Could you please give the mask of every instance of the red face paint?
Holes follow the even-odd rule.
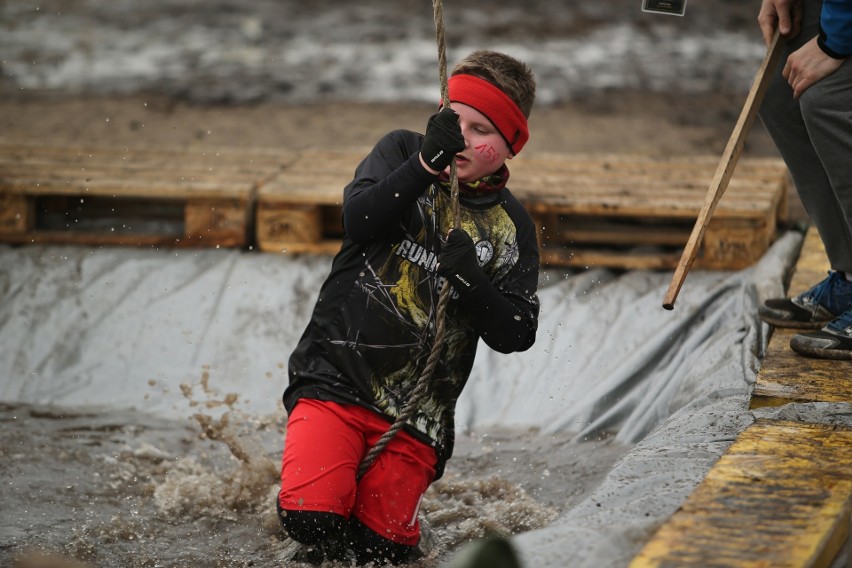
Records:
[[[486,144],[482,144],[475,147],[478,153],[489,162],[493,162],[499,159],[500,157],[494,147]]]

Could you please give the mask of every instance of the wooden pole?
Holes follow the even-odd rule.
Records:
[[[767,52],[753,82],[737,122],[724,151],[710,186],[703,205],[674,274],[663,303],[664,309],[671,310],[688,272],[695,259],[711,217],[731,178],[758,110],[779,58],[784,41],[777,29],[775,35],[768,48]]]

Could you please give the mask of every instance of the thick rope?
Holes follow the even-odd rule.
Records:
[[[440,292],[439,299],[435,315],[435,340],[427,362],[417,382],[409,395],[409,399],[392,425],[367,454],[359,466],[357,477],[359,479],[367,472],[378,456],[411,417],[427,391],[429,381],[438,362],[446,338],[445,315],[451,286],[445,281]],[[447,69],[442,0],[433,0],[433,10],[436,29],[436,37],[438,48],[439,76],[443,106],[448,109],[450,105],[448,89]],[[459,202],[459,190],[455,159],[452,159],[450,174],[453,228],[460,228]]]

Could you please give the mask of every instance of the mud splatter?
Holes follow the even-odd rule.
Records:
[[[214,375],[205,367],[196,382],[181,387],[188,405],[199,410],[191,420],[169,420],[134,411],[73,412],[49,407],[0,405],[0,454],[5,462],[0,477],[4,490],[0,495],[0,565],[18,568],[42,568],[36,563],[49,558],[57,568],[92,568],[104,566],[177,568],[186,566],[279,568],[308,566],[291,561],[299,546],[281,532],[274,506],[286,420],[285,412],[272,416],[254,416],[242,411],[240,397],[216,392]],[[625,449],[609,442],[570,443],[570,435],[541,437],[537,432],[509,430],[458,436],[456,456],[449,462],[445,477],[432,485],[424,499],[421,519],[430,529],[428,556],[412,565],[416,568],[436,568],[466,542],[490,534],[510,535],[548,525],[557,513],[589,492]],[[533,456],[521,465],[518,456]],[[344,566],[326,562],[327,567]]]

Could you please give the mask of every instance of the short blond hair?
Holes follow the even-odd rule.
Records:
[[[510,56],[499,52],[487,50],[478,50],[471,53],[456,64],[452,71],[451,76],[462,74],[472,75],[480,78],[494,85],[512,99],[524,115],[529,118],[535,98],[536,83],[531,69],[524,63]]]

